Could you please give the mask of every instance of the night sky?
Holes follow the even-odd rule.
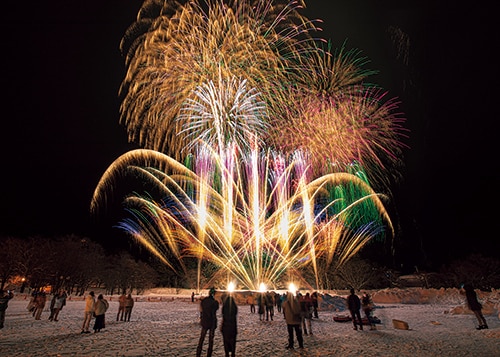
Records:
[[[322,37],[331,39],[337,48],[347,39],[347,48],[359,48],[371,61],[367,68],[381,71],[369,79],[400,99],[410,133],[404,158],[403,181],[394,187],[393,220],[398,224],[399,234],[396,243],[397,262],[407,269],[414,266],[434,268],[473,252],[500,257],[500,247],[496,226],[499,210],[497,151],[499,118],[494,108],[497,104],[498,61],[494,54],[498,49],[493,10],[474,1],[469,7],[447,6],[444,1],[340,1],[310,0],[305,13],[311,19],[320,18],[324,20]],[[49,4],[9,4],[2,22],[2,141],[2,195],[0,236],[54,236],[71,234],[88,235],[108,246],[116,245],[122,237],[112,227],[112,218],[96,220],[90,216],[89,207],[93,191],[106,168],[118,157],[136,146],[127,142],[125,129],[120,126],[118,89],[125,72],[124,61],[119,52],[119,43],[126,29],[135,20],[141,1],[107,1],[53,1]],[[398,60],[386,30],[391,26],[400,27],[411,38],[408,65]]]

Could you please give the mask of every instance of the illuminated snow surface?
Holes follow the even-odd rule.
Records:
[[[287,332],[283,314],[276,313],[273,321],[259,321],[259,315],[250,313],[249,305],[239,305],[236,354],[241,356],[413,356],[495,356],[500,350],[500,321],[496,315],[486,315],[489,330],[476,330],[475,316],[468,314],[450,314],[450,310],[461,302],[456,304],[377,304],[375,314],[381,321],[373,331],[366,327],[363,331],[354,331],[350,322],[340,323],[333,321],[333,316],[346,312],[320,311],[319,318],[312,321],[312,335],[304,336],[305,349],[286,350]],[[48,301],[41,320],[35,320],[26,309],[28,301],[18,294],[9,304],[6,314],[5,327],[0,330],[0,356],[194,356],[200,331],[198,320],[198,302],[192,303],[188,295],[165,297],[140,297],[135,304],[130,322],[117,322],[118,296],[106,297],[110,303],[106,318],[106,327],[99,333],[81,334],[84,302],[73,297],[61,311],[58,322],[49,321]],[[221,332],[216,330],[213,357],[224,356]],[[409,330],[401,330],[393,328],[392,319],[404,320],[409,324]],[[206,355],[207,340],[202,354]],[[219,308],[219,327],[221,320]]]

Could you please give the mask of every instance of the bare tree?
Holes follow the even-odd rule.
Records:
[[[379,278],[377,269],[374,269],[373,265],[366,261],[358,258],[353,258],[337,268],[335,278],[337,287],[346,289],[349,288],[353,288],[359,290],[363,288],[372,287],[374,281],[378,281]]]
[[[4,288],[9,280],[19,273],[18,261],[20,260],[20,254],[22,251],[22,242],[20,239],[11,237],[0,237],[2,249],[0,251],[0,289],[4,290]]]

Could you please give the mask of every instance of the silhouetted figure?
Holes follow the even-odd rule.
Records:
[[[301,311],[300,304],[297,298],[290,292],[288,292],[287,297],[282,306],[283,312],[287,326],[288,338],[288,343],[285,349],[294,349],[294,331],[300,348],[304,348],[303,342],[303,338],[301,326]]]
[[[6,311],[8,307],[8,303],[10,299],[12,299],[14,295],[11,291],[7,291],[7,293],[6,293],[2,290],[0,290],[0,328],[1,330],[4,326],[5,318]]]
[[[129,322],[131,317],[131,313],[134,305],[134,300],[130,293],[128,294],[125,300],[125,312],[124,321],[128,321]]]
[[[247,298],[247,304],[251,305],[250,306],[250,313],[254,313],[256,312],[255,307],[255,298],[253,294],[254,293],[250,293]]]
[[[359,297],[355,294],[355,291],[352,287],[350,290],[350,294],[347,298],[347,305],[351,315],[354,328],[354,330],[358,330],[357,324],[358,326],[359,324],[359,329],[363,331],[363,325],[360,312],[361,304]]]
[[[482,304],[478,301],[476,292],[471,284],[465,284],[464,289],[468,307],[475,315],[478,321],[479,325],[477,328],[479,330],[484,329],[488,329],[486,321],[482,313]]]
[[[299,301],[301,308],[301,313],[303,333],[306,335],[310,334],[312,335],[313,334],[312,329],[312,300],[308,291],[305,295],[301,295],[299,299]]]
[[[275,305],[274,298],[274,294],[269,291],[267,291],[264,296],[265,309],[266,317],[266,321],[269,321],[270,318],[272,322],[273,321],[274,313],[274,303]]]
[[[263,291],[257,294],[257,307],[260,321],[264,321],[265,307],[265,299]]]
[[[278,293],[276,293],[274,297],[275,301],[276,309],[277,307],[277,312],[280,313],[282,312],[282,301],[283,303],[282,295]]]
[[[316,291],[311,294],[311,297],[313,305],[313,317],[315,318],[319,318],[318,313],[318,294]]]
[[[52,297],[49,309],[50,311],[50,315],[48,319],[51,321],[53,320],[54,312],[54,307],[57,295],[58,295],[58,292],[55,292]]]
[[[213,349],[213,345],[215,333],[217,326],[217,311],[219,307],[219,303],[214,297],[215,293],[215,289],[211,288],[209,294],[209,295],[201,300],[200,305],[200,313],[201,317],[200,322],[202,328],[197,348],[196,357],[201,357],[202,348],[206,334],[209,332],[209,343],[207,351],[207,357],[211,357]]]
[[[222,306],[222,316],[221,331],[223,336],[223,340],[225,355],[225,357],[235,357],[236,342],[237,332],[237,316],[238,308],[234,299],[230,294],[225,299]]]

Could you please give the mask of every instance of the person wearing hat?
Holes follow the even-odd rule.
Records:
[[[209,292],[209,296],[202,299],[200,303],[200,323],[202,328],[197,348],[196,357],[201,357],[201,354],[206,334],[209,332],[209,337],[207,353],[207,357],[212,357],[213,346],[215,331],[217,327],[217,311],[219,308],[219,304],[215,297],[215,289],[211,288]]]

